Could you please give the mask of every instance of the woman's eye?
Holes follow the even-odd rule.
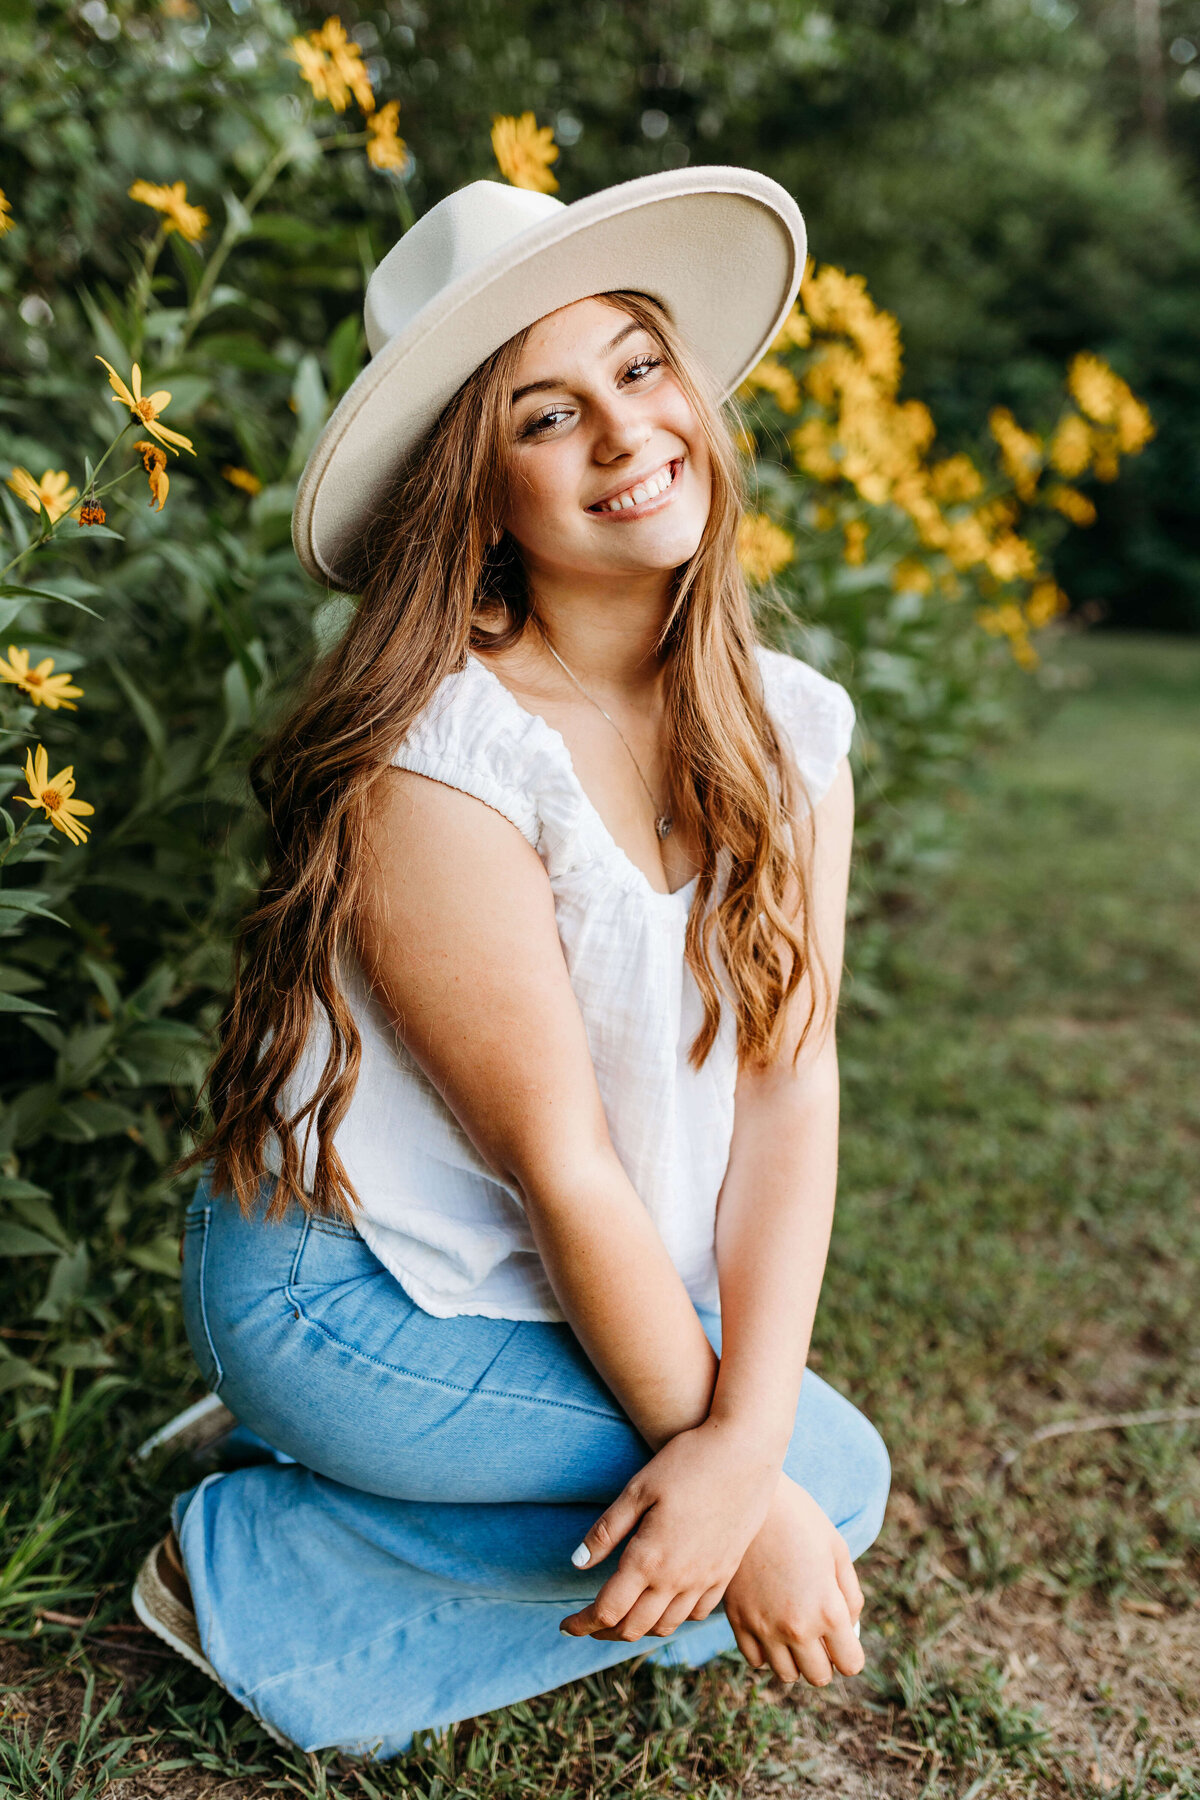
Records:
[[[636,370],[643,369],[648,371],[660,366],[662,359],[658,357],[647,354],[637,358],[623,371],[626,376],[633,374]]]
[[[530,420],[523,429],[520,435],[524,438],[533,436],[550,427],[555,419],[561,414],[565,413],[566,409],[552,408]]]

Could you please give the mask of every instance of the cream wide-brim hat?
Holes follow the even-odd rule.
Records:
[[[553,311],[595,294],[622,288],[645,292],[660,302],[725,399],[763,356],[792,306],[804,272],[806,241],[803,217],[785,188],[753,169],[700,165],[622,182],[568,205],[550,195],[478,179],[442,199],[417,221],[381,261],[367,284],[364,312],[370,361],[340,401],[308,458],[299,483],[293,516],[293,540],[300,562],[313,577],[338,589],[351,585],[355,546],[403,463],[468,376],[511,336]]]

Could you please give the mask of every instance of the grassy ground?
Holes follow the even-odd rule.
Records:
[[[7,1443],[8,1563],[1,1573],[0,1795],[98,1800],[257,1800],[268,1794],[458,1796],[834,1795],[982,1799],[999,1795],[1200,1797],[1200,1421],[1160,1416],[1200,1406],[1199,1209],[1195,1172],[1200,1126],[1200,806],[1200,644],[1108,638],[1068,645],[1062,662],[1082,683],[1026,745],[1001,757],[962,794],[958,868],[901,927],[886,1014],[846,1021],[843,1196],[815,1351],[816,1365],[874,1416],[893,1450],[896,1483],[883,1538],[865,1560],[867,1674],[822,1693],[785,1691],[734,1660],[674,1677],[631,1666],[430,1740],[414,1755],[383,1768],[280,1755],[241,1710],[132,1626],[126,1600],[129,1574],[186,1470],[128,1471],[128,1448],[169,1411],[187,1377],[170,1311],[132,1311],[117,1336],[126,1375],[71,1378]]]

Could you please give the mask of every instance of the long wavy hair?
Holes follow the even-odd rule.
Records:
[[[338,976],[339,962],[354,956],[369,819],[397,748],[447,675],[463,667],[469,651],[516,642],[534,617],[518,549],[504,529],[510,454],[510,397],[527,330],[494,351],[455,394],[364,530],[353,585],[361,600],[344,638],[316,663],[290,712],[251,761],[250,777],[268,826],[268,868],[258,899],[238,932],[232,992],[207,1084],[210,1119],[181,1168],[211,1158],[214,1184],[250,1209],[273,1141],[280,1172],[268,1216],[279,1216],[293,1199],[310,1212],[349,1219],[358,1200],[334,1141],[355,1092],[362,1042]],[[712,469],[712,503],[700,545],[676,574],[658,648],[664,664],[666,745],[675,816],[700,849],[701,867],[687,925],[685,953],[703,1000],[703,1021],[688,1054],[698,1068],[713,1049],[724,999],[736,1014],[738,1059],[763,1067],[778,1059],[789,1000],[808,976],[801,1044],[826,1005],[829,988],[810,930],[811,818],[798,772],[766,709],[755,653],[757,636],[736,546],[746,496],[731,407],[724,412],[707,371],[691,354],[658,301],[622,289],[600,296],[652,332],[699,419]],[[328,1049],[316,1086],[289,1108],[289,1094],[311,1032],[323,1021]],[[500,601],[507,615],[499,636],[479,622]],[[317,1146],[310,1180],[303,1179],[313,1129]]]

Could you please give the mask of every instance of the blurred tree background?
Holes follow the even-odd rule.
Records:
[[[932,405],[946,447],[974,445],[996,403],[1030,416],[1045,407],[1074,351],[1102,354],[1150,406],[1157,440],[1108,497],[1096,530],[1070,533],[1057,549],[1057,573],[1075,602],[1115,624],[1192,630],[1200,620],[1200,240],[1194,177],[1200,152],[1200,0],[851,0],[826,8],[809,0],[667,0],[651,9],[625,0],[451,0],[434,8],[396,0],[388,8],[345,5],[341,14],[381,90],[398,99],[412,162],[406,184],[417,214],[457,184],[495,173],[482,120],[531,108],[563,147],[555,172],[567,202],[609,182],[691,161],[749,164],[774,175],[800,200],[815,257],[863,273],[876,300],[903,323],[907,389]],[[54,313],[60,335],[81,286],[126,279],[132,180],[187,180],[192,195],[228,188],[299,105],[286,69],[265,73],[289,21],[260,0],[167,0],[160,9],[103,0],[35,9],[3,0],[10,31],[26,37],[36,20],[35,55],[10,57],[0,133],[3,184],[27,231],[27,271],[0,274],[21,321],[0,356],[23,362]],[[357,305],[357,271],[396,236],[396,205],[386,186],[335,158],[323,181],[304,170],[304,228],[260,245],[253,292],[335,321]],[[300,25],[319,25],[323,11],[295,6]],[[319,334],[301,313],[296,335],[308,343]]]

